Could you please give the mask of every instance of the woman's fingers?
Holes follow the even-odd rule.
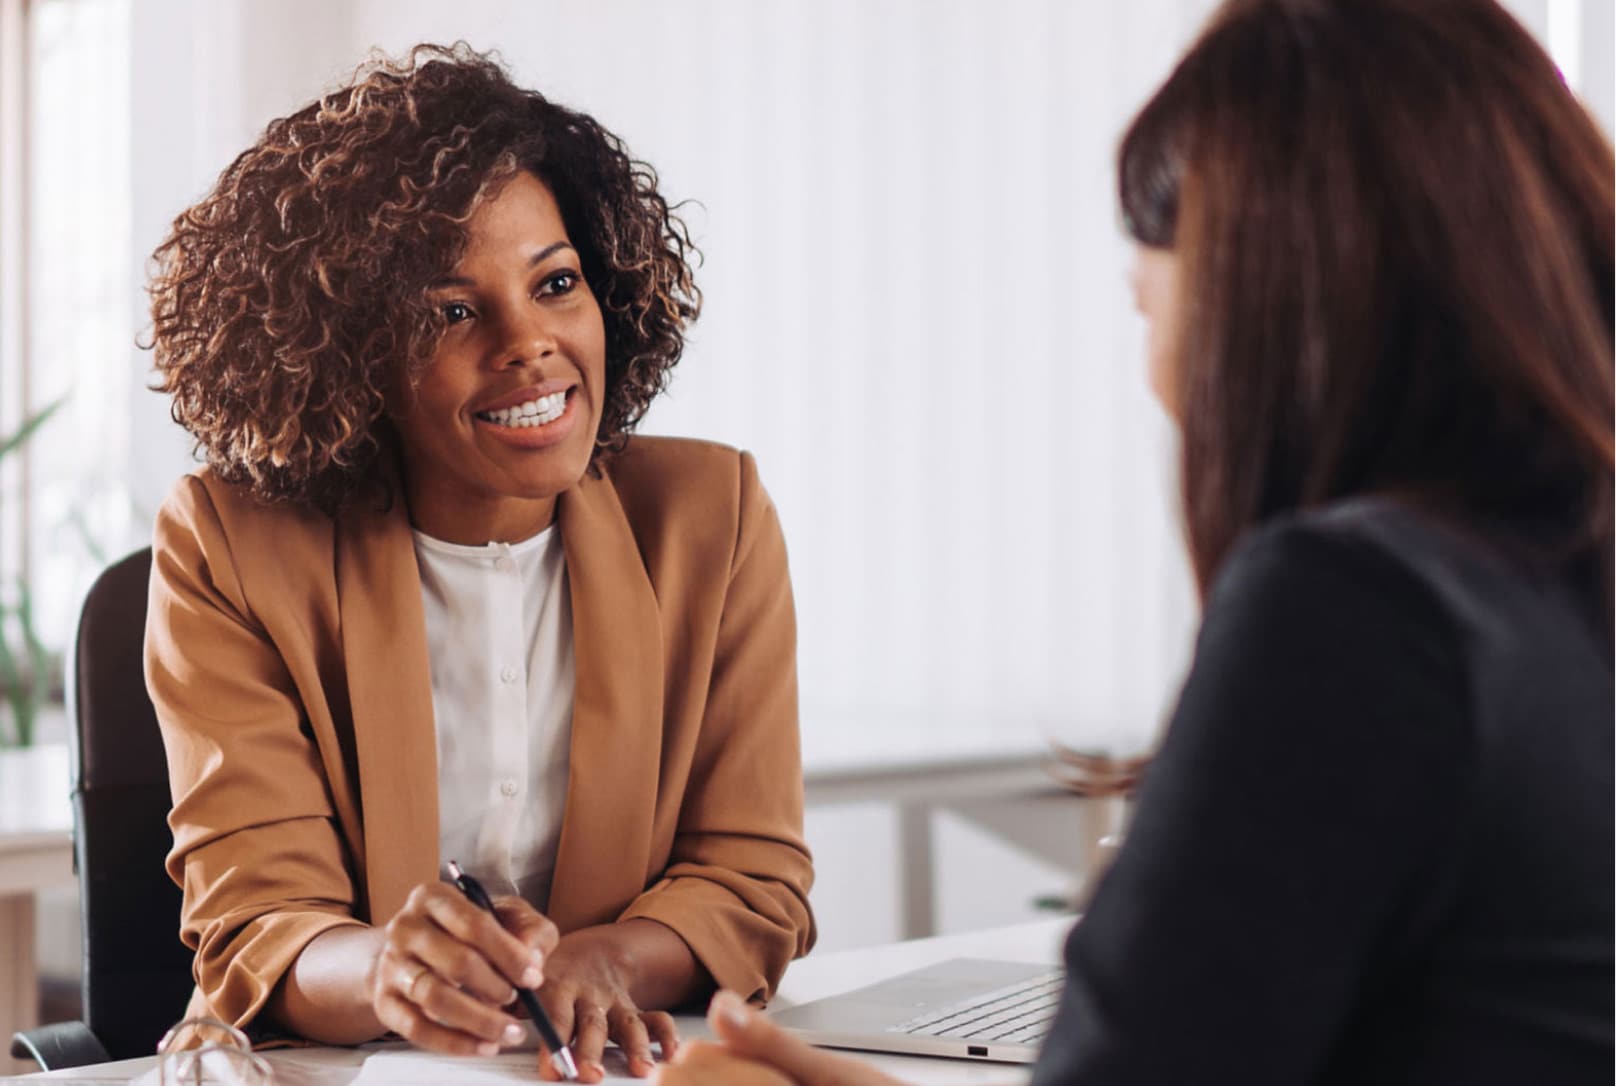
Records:
[[[385,927],[386,938],[372,977],[372,1004],[384,1024],[418,1045],[440,1051],[460,1053],[497,1051],[498,1046],[520,1043],[526,1032],[503,1008],[515,999],[514,986],[536,987],[543,982],[544,947],[554,945],[553,924],[530,907],[519,907],[506,898],[501,914],[520,926],[520,936],[504,930],[500,916],[481,910],[445,883],[428,883],[414,888],[403,909]]]
[[[651,1050],[651,1037],[641,1014],[634,1008],[619,1004],[607,1013],[608,1037],[617,1044],[626,1057],[630,1075],[640,1078],[649,1076],[655,1065]]]
[[[680,1042],[676,1023],[672,1016],[664,1011],[644,1013],[642,1019],[652,1041],[660,1045],[662,1061],[671,1060],[677,1053]]]
[[[452,888],[441,883],[419,885],[412,893],[401,917],[423,914],[454,939],[479,951],[495,971],[511,985],[533,988],[542,983],[544,958],[543,951],[531,946],[504,929],[498,917],[477,907]]]
[[[401,914],[388,924],[388,945],[398,954],[424,963],[437,975],[456,987],[494,1005],[505,1005],[515,998],[515,988],[489,960],[481,947],[463,940],[434,922],[430,913],[426,919]]]
[[[730,1053],[774,1068],[801,1086],[901,1086],[897,1081],[862,1063],[813,1048],[798,1037],[782,1029],[758,1013],[733,992],[721,991],[714,996],[709,1008],[708,1021],[716,1035]],[[686,1046],[681,1063],[694,1046]]]
[[[523,944],[546,955],[559,943],[560,935],[556,925],[524,899],[514,896],[506,896],[493,899],[496,916],[501,926]]]
[[[585,1082],[599,1082],[604,1076],[604,1051],[609,1035],[608,1015],[605,1009],[595,1004],[579,1000],[575,1010],[573,1054]]]
[[[372,1003],[383,1024],[420,1047],[459,1054],[494,1054],[502,1044],[516,1043],[522,1036],[521,1026],[502,1012],[458,989],[438,976],[427,963],[384,950],[376,966]]]
[[[434,1024],[472,1036],[483,1042],[496,1045],[519,1042],[523,1035],[520,1024],[501,1010],[458,989],[435,974],[429,972],[413,985],[413,994],[408,999],[426,1020]]]
[[[387,995],[376,1002],[377,1013],[383,1024],[419,1048],[452,1055],[493,1055],[499,1051],[499,1045],[431,1022],[397,996]]]
[[[659,1066],[653,1079],[657,1086],[800,1086],[789,1077],[765,1064],[737,1056],[720,1045],[708,1042],[694,1042],[683,1048],[678,1062]]]
[[[541,1003],[558,1035],[565,1042],[573,1036],[574,1002],[567,993],[546,989],[540,991]],[[560,1078],[554,1070],[550,1060],[552,1053],[541,1043],[539,1066],[540,1079],[547,1081],[556,1081]],[[578,1062],[576,1046],[572,1045],[574,1060]]]
[[[630,977],[623,955],[614,952],[610,941],[568,937],[557,942],[548,960],[546,984],[537,992],[560,1037],[567,1042],[584,1082],[600,1082],[605,1076],[604,1055],[608,1042],[616,1042],[622,1051],[630,1074],[643,1079],[655,1070],[652,1043],[661,1044],[665,1058],[678,1051],[679,1041],[672,1017],[662,1012],[642,1012],[630,994]],[[539,914],[512,900],[502,906],[502,914],[512,926],[522,925],[526,938],[546,946],[553,939],[553,925]],[[554,1080],[547,1055],[538,1062],[541,1078]]]

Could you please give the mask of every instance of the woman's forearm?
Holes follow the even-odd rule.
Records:
[[[344,926],[325,931],[308,944],[279,983],[268,1005],[268,1012],[280,1027],[305,1039],[330,1044],[357,1044],[380,1036],[387,1031],[372,1009],[369,972],[385,940],[385,931],[372,927]]]

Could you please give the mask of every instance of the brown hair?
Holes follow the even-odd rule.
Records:
[[[496,61],[464,46],[420,45],[401,61],[376,60],[359,69],[352,83],[269,125],[261,138],[230,165],[207,197],[181,214],[157,252],[151,294],[158,388],[173,395],[172,413],[223,478],[250,487],[257,496],[334,510],[360,495],[386,496],[387,398],[423,371],[444,328],[443,315],[427,301],[428,286],[450,272],[465,251],[467,222],[478,201],[523,169],[533,172],[552,189],[605,322],[607,391],[594,459],[621,447],[682,353],[684,328],[698,313],[700,296],[691,276],[689,235],[658,190],[656,174],[594,120],[514,85]]]
[[[1203,592],[1241,533],[1277,513],[1367,491],[1395,492],[1462,515],[1522,526],[1560,558],[1594,556],[1610,585],[1613,471],[1613,161],[1611,147],[1530,35],[1491,0],[1230,0],[1134,121],[1121,144],[1117,179],[1126,228],[1142,244],[1175,249],[1182,275],[1177,397],[1183,414],[1182,498],[1192,560]]]

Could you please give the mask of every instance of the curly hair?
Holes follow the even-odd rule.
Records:
[[[466,224],[481,200],[523,170],[550,186],[603,316],[606,339],[606,396],[591,469],[623,446],[682,354],[685,328],[701,307],[689,260],[696,252],[686,228],[658,190],[656,174],[595,120],[515,85],[497,60],[462,43],[450,47],[422,44],[398,61],[379,56],[361,67],[350,84],[269,125],[260,139],[225,170],[209,196],[180,214],[154,256],[151,339],[161,391],[173,395],[171,411],[221,478],[247,487],[262,500],[298,503],[333,512],[366,494],[387,499],[388,451],[396,441],[385,413],[390,393],[420,378],[446,325],[426,291],[459,263],[467,243]]]

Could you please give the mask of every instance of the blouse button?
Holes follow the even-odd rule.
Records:
[[[518,792],[518,784],[513,780],[507,779],[501,783],[500,790],[503,795],[508,798],[515,797]]]
[[[518,679],[518,672],[516,668],[511,666],[505,666],[500,672],[500,677],[503,682],[508,684],[513,683]]]

